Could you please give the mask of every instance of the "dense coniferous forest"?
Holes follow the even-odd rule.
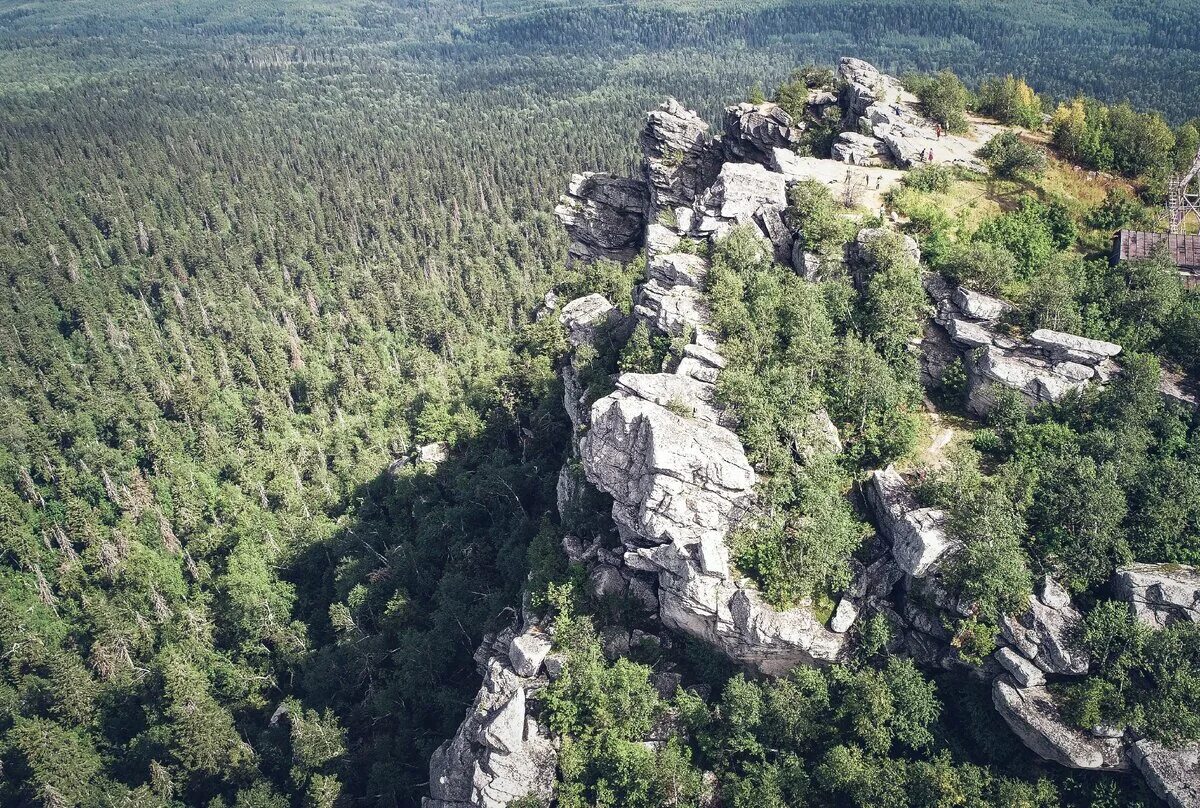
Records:
[[[630,278],[611,268],[567,269],[564,237],[550,212],[570,170],[630,170],[643,111],[672,93],[711,116],[757,83],[774,86],[797,64],[853,53],[894,71],[953,67],[969,84],[1017,70],[1049,97],[1085,95],[1161,110],[1173,124],[1200,114],[1200,41],[1190,0],[1135,6],[1108,0],[997,4],[920,0],[722,4],[703,0],[583,5],[508,0],[365,2],[62,2],[0,3],[0,430],[0,803],[7,805],[313,806],[417,804],[426,784],[430,752],[452,733],[478,684],[471,652],[517,602],[529,568],[554,540],[555,478],[569,439],[553,364],[566,347],[552,323],[532,319],[544,292],[627,291]],[[721,762],[749,783],[762,769],[750,748]],[[1024,422],[997,430],[1008,463],[1022,445]],[[437,466],[420,461],[420,446],[447,443],[451,459]],[[701,705],[690,705],[701,738],[721,734]],[[824,680],[794,686],[838,690],[873,684]],[[770,698],[741,681],[728,698]],[[911,686],[900,670],[885,685]]]

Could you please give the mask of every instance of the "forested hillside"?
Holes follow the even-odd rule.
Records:
[[[710,116],[758,82],[775,85],[797,64],[852,51],[891,69],[954,67],[969,81],[1017,70],[1046,92],[1065,97],[1078,92],[1160,109],[1176,124],[1200,112],[1200,34],[1181,22],[1190,4],[928,2],[748,4],[736,12],[714,2],[652,2],[587,6],[498,2],[59,3],[0,3],[0,403],[0,763],[0,803],[16,805],[414,805],[424,789],[430,752],[454,730],[477,684],[471,652],[519,598],[529,551],[545,553],[556,475],[569,437],[553,363],[566,346],[533,312],[547,290],[627,292],[631,279],[613,270],[567,271],[564,238],[550,212],[570,170],[628,170],[643,112],[669,93],[694,101]],[[419,461],[419,446],[446,442],[451,460],[437,466]]]

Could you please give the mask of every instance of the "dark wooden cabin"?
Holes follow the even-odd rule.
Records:
[[[1165,249],[1167,254],[1179,269],[1182,281],[1187,288],[1200,289],[1200,235],[1190,235],[1127,230],[1123,229],[1115,235],[1111,257],[1113,264],[1125,260],[1143,260],[1149,258],[1159,249]]]

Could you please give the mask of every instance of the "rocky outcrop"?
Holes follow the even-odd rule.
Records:
[[[547,682],[539,673],[549,648],[548,640],[535,626],[516,636],[511,628],[483,644],[475,656],[483,665],[483,684],[456,735],[437,748],[430,761],[430,798],[423,799],[423,808],[502,808],[518,798],[533,796],[547,803],[551,799],[557,763],[556,745],[529,709],[528,696]]]
[[[768,102],[758,104],[742,103],[725,109],[725,146],[728,159],[770,165],[774,148],[793,149],[800,140],[804,129],[804,122],[794,122],[791,116],[776,104]]]
[[[595,293],[570,301],[559,312],[559,320],[563,327],[569,344],[573,347],[594,343],[597,339],[600,331],[618,319],[620,314],[616,307],[602,295]]]
[[[967,409],[977,415],[985,415],[996,403],[996,387],[1016,390],[1030,406],[1057,401],[1071,391],[1080,390],[1090,384],[1105,383],[1120,370],[1114,359],[1122,350],[1118,345],[1040,328],[1024,340],[1005,333],[998,320],[1011,308],[1006,302],[962,287],[952,287],[935,277],[926,282],[926,287],[937,303],[934,323],[923,341],[923,376],[930,380],[938,378],[945,365],[945,342],[949,342],[958,351],[967,374]]]
[[[554,211],[572,239],[568,254],[574,259],[588,261],[604,258],[624,262],[634,258],[642,247],[649,201],[646,183],[640,180],[595,173],[572,175],[567,191]]]
[[[999,713],[1027,747],[1043,758],[1071,768],[1094,770],[1125,771],[1130,769],[1123,738],[1097,736],[1077,729],[1066,723],[1049,691],[1044,687],[1018,687],[1011,677],[1003,674],[994,681],[992,690],[993,702]]]
[[[899,568],[909,575],[923,577],[937,570],[941,562],[961,546],[946,534],[945,525],[948,515],[944,510],[919,506],[908,484],[894,468],[890,466],[886,469],[874,471],[865,489],[866,497],[875,517],[876,525],[891,542],[892,554]]]
[[[696,227],[701,234],[721,236],[733,225],[751,222],[766,208],[781,212],[786,206],[786,185],[784,176],[757,164],[747,163],[727,163],[722,166],[714,183],[704,193],[698,205],[702,218]]]
[[[591,294],[569,302],[559,312],[559,321],[563,327],[568,344],[574,349],[586,344],[594,344],[604,332],[613,337],[619,337],[627,333],[628,323],[624,322],[618,309],[601,294]],[[577,365],[573,350],[570,359],[561,369],[564,408],[576,431],[585,425],[584,391],[580,378],[581,369]]]
[[[593,485],[613,497],[613,517],[626,549],[624,559],[626,567],[657,574],[659,615],[665,625],[710,643],[738,661],[770,673],[780,673],[798,664],[836,659],[845,647],[846,636],[823,627],[806,607],[779,612],[734,578],[725,539],[732,526],[747,512],[753,500],[754,473],[736,436],[708,415],[694,418],[688,410],[703,412],[711,399],[711,385],[686,377],[672,386],[676,403],[664,403],[656,392],[645,398],[637,393],[659,388],[627,373],[619,379],[619,389],[593,405],[590,430],[581,445],[585,472]]]
[[[886,144],[881,140],[871,135],[865,135],[858,132],[849,131],[840,133],[831,148],[831,159],[855,165],[868,166],[880,166],[889,163],[890,153]]]
[[[1200,623],[1200,570],[1189,566],[1173,564],[1134,564],[1120,568],[1113,578],[1114,593],[1131,604],[1137,617],[1148,626],[1158,629],[1164,628],[1177,621],[1187,621]]]
[[[681,337],[690,329],[696,331],[697,325],[705,322],[707,309],[700,286],[708,269],[708,260],[692,254],[673,253],[668,255],[653,254],[648,267],[647,280],[636,293],[635,314],[647,322],[650,327],[667,336]],[[710,346],[715,344],[702,333],[697,340]]]
[[[1089,664],[1087,656],[1078,646],[1078,636],[1082,626],[1082,614],[1073,607],[1065,590],[1047,576],[1042,582],[1040,595],[1030,595],[1030,608],[1020,615],[1003,617],[1001,621],[1002,637],[1039,669],[1050,674],[1080,675],[1087,672]]]
[[[711,185],[721,162],[720,150],[709,133],[709,126],[693,111],[686,108],[674,99],[669,99],[658,108],[648,113],[646,124],[640,136],[640,144],[644,159],[644,169],[649,188],[649,200],[654,220],[662,212],[679,210],[679,225],[684,231],[688,230],[692,204],[702,191]]]
[[[996,651],[995,656],[1002,668],[1009,673],[1019,688],[1040,687],[1046,683],[1045,675],[1038,667],[1011,647],[1002,647]]]
[[[839,62],[837,73],[844,87],[842,94],[842,104],[844,112],[841,128],[847,131],[857,131],[861,117],[865,114],[867,109],[880,99],[886,97],[896,86],[895,80],[882,74],[876,67],[865,61],[849,57],[843,57]]]
[[[1130,752],[1133,763],[1142,774],[1150,788],[1172,808],[1200,808],[1200,743],[1194,742],[1177,749],[1169,749],[1148,739],[1143,739],[1132,745]]]

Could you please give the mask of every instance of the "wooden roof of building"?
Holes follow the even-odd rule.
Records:
[[[1160,246],[1164,246],[1173,262],[1182,270],[1200,272],[1200,235],[1187,235],[1125,230],[1121,230],[1115,238],[1113,257],[1114,261],[1127,260],[1137,260],[1149,258]]]

